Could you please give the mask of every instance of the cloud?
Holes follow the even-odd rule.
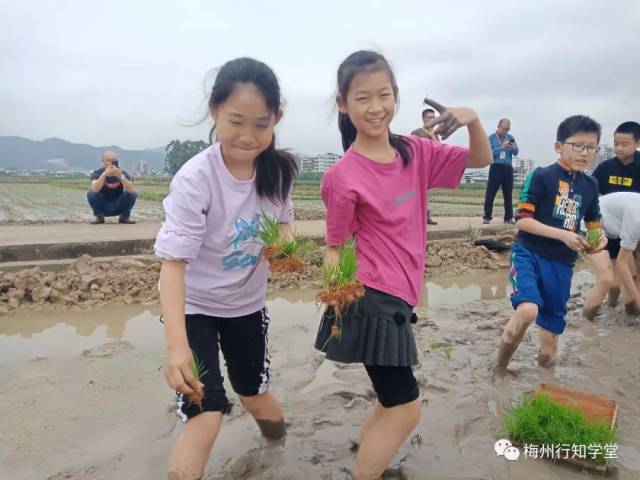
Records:
[[[206,110],[203,83],[209,70],[236,56],[250,55],[269,63],[278,75],[286,102],[285,116],[278,130],[279,144],[304,152],[341,151],[332,104],[337,66],[346,55],[359,48],[377,48],[393,62],[400,88],[400,108],[392,129],[407,134],[419,124],[423,98],[426,93],[448,105],[469,105],[477,110],[489,134],[500,117],[509,117],[523,155],[545,165],[554,160],[553,146],[557,124],[569,114],[590,114],[604,125],[603,141],[610,143],[613,130],[621,121],[638,118],[640,54],[636,32],[640,19],[640,2],[633,0],[606,2],[531,0],[511,4],[503,1],[474,2],[376,1],[275,2],[187,1],[182,2],[116,1],[101,4],[70,1],[13,2],[1,0],[5,28],[0,31],[0,69],[4,72],[0,100],[0,134],[40,139],[55,136],[96,145],[118,144],[129,149],[162,146],[173,138],[205,139],[209,124],[190,127]],[[450,141],[464,145],[467,134],[458,131]]]

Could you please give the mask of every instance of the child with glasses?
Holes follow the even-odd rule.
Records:
[[[577,115],[565,119],[558,127],[555,148],[560,160],[550,166],[534,170],[527,179],[522,189],[516,217],[519,232],[511,252],[511,267],[509,277],[513,287],[511,301],[515,311],[503,332],[497,361],[494,371],[494,379],[500,381],[506,376],[508,363],[522,340],[527,329],[535,321],[540,328],[539,365],[546,368],[552,367],[556,360],[559,336],[564,330],[574,264],[579,253],[596,253],[606,246],[606,237],[601,233],[597,183],[594,178],[584,173],[592,161],[598,148],[601,132],[600,124],[588,117]],[[583,218],[590,230],[596,230],[596,245],[591,244],[578,233]]]

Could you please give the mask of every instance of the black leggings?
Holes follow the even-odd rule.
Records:
[[[411,367],[377,366],[371,366],[365,365],[366,370],[371,380],[379,402],[383,407],[388,408],[412,402],[419,397],[419,388]]]

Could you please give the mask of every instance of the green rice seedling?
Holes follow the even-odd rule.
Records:
[[[196,381],[200,382],[202,377],[209,371],[205,369],[205,364],[199,360],[195,352],[192,352],[192,356],[191,367],[192,374]],[[203,390],[194,390],[194,393],[188,395],[189,401],[197,405],[202,411],[202,402],[204,398],[204,394]]]
[[[439,351],[440,351],[444,358],[448,360],[452,360],[453,348],[450,343],[442,342],[433,342],[431,345],[432,350]]]
[[[520,442],[533,445],[556,445],[560,444],[577,445],[598,445],[603,446],[616,444],[618,440],[618,429],[612,429],[606,422],[588,422],[585,418],[584,413],[577,408],[568,407],[554,402],[547,394],[540,394],[533,397],[527,395],[522,403],[510,409],[506,417],[502,433]],[[602,448],[597,454],[594,461],[600,464],[605,463],[605,453]]]
[[[467,231],[467,238],[471,244],[472,243],[473,243],[479,239],[481,235],[481,233],[479,229],[473,227],[470,222],[468,222]]]
[[[304,269],[304,263],[299,259],[301,243],[300,238],[295,234],[292,240],[286,241],[282,240],[281,235],[280,224],[276,218],[268,215],[263,211],[261,215],[259,227],[257,233],[260,242],[263,246],[263,255],[270,264],[270,269],[273,273],[292,272],[302,272]]]
[[[355,251],[355,243],[350,241],[341,249],[338,263],[334,265],[329,265],[322,268],[323,284],[324,290],[337,289],[341,287],[356,283],[357,261]]]
[[[324,304],[332,309],[334,320],[331,331],[331,338],[336,337],[340,338],[342,329],[342,313],[347,307],[361,298],[364,294],[364,287],[356,280],[357,266],[357,261],[355,251],[355,243],[351,240],[340,250],[339,259],[337,263],[333,265],[325,265],[321,268],[323,283],[323,289],[317,294],[316,299],[320,304]]]
[[[280,240],[280,226],[276,217],[271,217],[263,211],[260,217],[260,225],[257,232],[260,242],[265,246],[275,246]]]
[[[294,238],[290,241],[282,242],[278,244],[277,253],[277,258],[291,257],[295,255],[299,252],[301,244],[298,237],[294,235]]]

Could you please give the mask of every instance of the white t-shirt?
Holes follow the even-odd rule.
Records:
[[[227,168],[222,158],[219,144],[215,144],[195,156],[185,163],[172,180],[169,194],[164,200],[165,220],[157,236],[154,248],[157,256],[168,259],[187,261],[185,280],[186,293],[185,314],[202,314],[219,317],[238,317],[253,313],[264,307],[266,299],[268,264],[261,256],[262,246],[258,237],[258,230],[263,212],[281,223],[290,223],[293,219],[293,207],[290,197],[283,202],[276,203],[258,196],[254,180],[240,181],[234,178]]]
[[[615,192],[600,197],[600,204],[603,226],[606,234],[608,238],[621,240],[621,247],[629,251],[634,251],[640,242],[640,193],[632,192]]]

